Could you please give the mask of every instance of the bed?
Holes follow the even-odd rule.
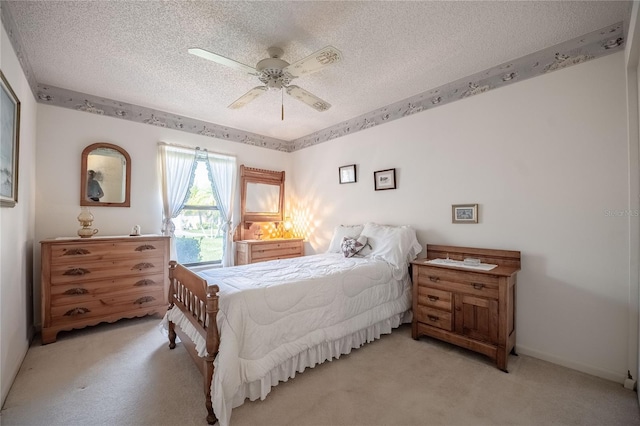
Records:
[[[171,287],[169,297],[170,306],[163,320],[169,336],[169,348],[175,348],[177,336],[203,373],[207,423],[228,426],[232,409],[249,400],[264,399],[273,387],[310,367],[339,357],[390,332],[401,324],[411,321],[411,286],[408,265],[422,249],[412,228],[404,226],[388,226],[369,223],[364,225],[336,227],[327,253],[225,268],[215,268],[195,273],[172,261],[169,267]]]

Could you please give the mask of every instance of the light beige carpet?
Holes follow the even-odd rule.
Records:
[[[410,338],[410,327],[405,325],[392,333],[337,360],[317,366],[274,388],[265,401],[248,402],[233,411],[231,426],[250,425],[549,425],[640,425],[640,413],[635,392],[624,389],[621,385],[525,356],[509,357],[509,374],[497,370],[489,360],[477,354],[426,338],[416,341]],[[182,346],[169,350],[166,338],[158,330],[159,317],[146,317],[60,334],[57,343],[42,346],[37,342],[31,347],[1,412],[0,423],[6,425],[206,425],[202,379],[199,372]]]

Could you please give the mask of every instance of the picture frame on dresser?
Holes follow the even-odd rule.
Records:
[[[478,223],[478,203],[474,204],[462,204],[452,205],[452,223]]]
[[[19,100],[2,71],[0,70],[0,155],[0,175],[1,180],[0,189],[0,207],[14,207],[18,200],[18,179],[20,114],[21,104]]]

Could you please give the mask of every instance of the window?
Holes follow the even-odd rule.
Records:
[[[186,265],[220,263],[223,255],[224,239],[221,216],[212,191],[212,186],[207,168],[206,160],[197,159],[192,182],[188,191],[188,198],[179,213],[173,220],[175,228],[176,255],[179,262]]]
[[[232,239],[231,235],[234,229],[233,211],[237,172],[236,157],[212,152],[205,149],[183,147],[159,142],[158,153],[161,195],[163,204],[162,227],[163,235],[171,235],[171,258],[185,265],[193,265],[219,263],[224,267],[233,265]]]

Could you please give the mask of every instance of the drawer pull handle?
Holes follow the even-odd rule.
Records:
[[[482,290],[484,288],[484,284],[480,283],[472,283],[473,288],[477,290]]]
[[[139,298],[134,301],[134,304],[138,304],[142,305],[144,303],[150,302],[155,300],[155,298],[151,296],[145,296]]]
[[[88,308],[82,307],[77,307],[75,308],[70,310],[65,313],[64,316],[73,316],[80,315],[91,312]]]
[[[90,270],[82,268],[71,268],[64,272],[63,275],[72,276],[81,276],[90,273]]]
[[[434,302],[438,301],[439,299],[439,297],[437,296],[429,295],[427,296],[429,301]]]
[[[430,276],[428,277],[430,281],[435,282],[439,282],[440,280],[441,279],[437,276]]]
[[[155,266],[151,263],[146,262],[142,262],[135,265],[130,269],[135,270],[140,270],[140,271],[145,269],[154,268]]]
[[[427,316],[429,320],[433,322],[437,322],[439,320],[439,316],[429,315]]]
[[[134,284],[134,286],[139,287],[143,286],[154,285],[155,283],[156,282],[150,279],[143,279],[138,281]]]
[[[83,288],[73,288],[64,292],[63,294],[68,295],[78,295],[85,294],[89,293],[89,291]]]
[[[153,250],[157,249],[152,245],[146,244],[139,246],[134,250],[140,252],[148,250]]]
[[[92,253],[88,250],[83,248],[75,248],[71,249],[64,249],[64,251],[63,256],[66,256],[83,255]]]

